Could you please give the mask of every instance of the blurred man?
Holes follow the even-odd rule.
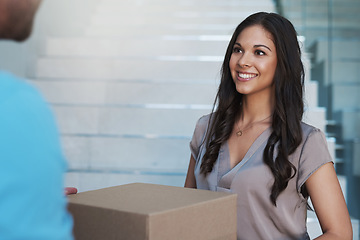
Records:
[[[61,150],[57,131],[52,114],[39,93],[32,87],[10,73],[0,70],[0,239],[5,240],[23,239],[28,240],[72,240],[72,219],[66,209],[66,200],[63,187],[63,177],[66,166]],[[30,34],[34,17],[41,0],[0,0],[0,39],[9,39],[23,42]]]

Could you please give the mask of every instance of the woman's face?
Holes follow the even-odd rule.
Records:
[[[233,50],[229,64],[232,77],[238,92],[245,95],[260,94],[273,94],[273,81],[277,65],[277,57],[276,50],[272,35],[260,25],[254,25],[246,28],[240,33],[233,47]]]

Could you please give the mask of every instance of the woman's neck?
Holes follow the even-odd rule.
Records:
[[[267,117],[273,114],[275,105],[275,97],[273,96],[252,96],[244,95],[243,98],[242,104],[242,108],[241,121],[245,123],[249,123],[251,122],[258,121]]]

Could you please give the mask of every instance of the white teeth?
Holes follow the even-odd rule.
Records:
[[[249,74],[239,73],[239,77],[242,78],[247,79],[252,78],[256,76],[256,74]]]

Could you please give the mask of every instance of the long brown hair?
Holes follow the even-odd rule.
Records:
[[[297,170],[295,166],[289,162],[288,156],[294,152],[301,142],[302,138],[301,121],[303,114],[303,93],[304,71],[301,59],[301,53],[297,38],[297,34],[291,22],[278,14],[272,13],[259,12],[251,15],[238,25],[231,38],[226,52],[221,71],[221,81],[219,86],[210,120],[205,143],[206,151],[203,157],[201,167],[201,173],[206,175],[211,172],[217,159],[221,145],[225,143],[229,138],[236,119],[241,113],[241,104],[243,95],[237,92],[231,74],[229,64],[232,53],[233,47],[238,36],[245,28],[255,25],[260,25],[270,33],[271,33],[275,44],[278,61],[274,77],[275,91],[275,107],[272,119],[272,131],[264,151],[263,158],[264,162],[271,170],[274,177],[274,181],[271,191],[270,199],[275,206],[278,195],[287,187],[289,179],[293,178]],[[277,156],[274,156],[274,151],[277,146]]]

